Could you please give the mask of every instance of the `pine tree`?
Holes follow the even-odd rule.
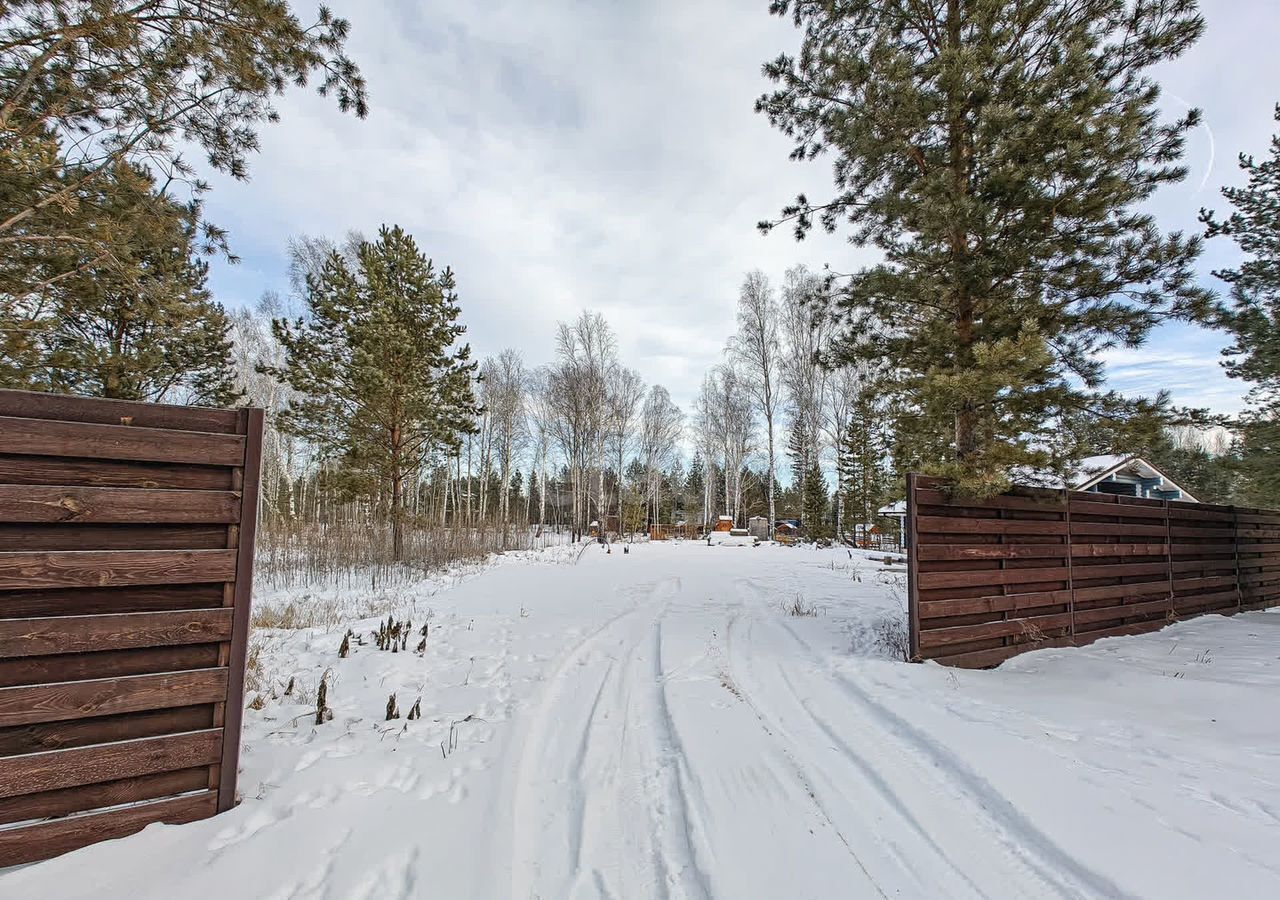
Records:
[[[44,290],[73,273],[109,271],[129,248],[128,235],[94,200],[102,185],[128,166],[144,166],[201,194],[208,188],[183,154],[196,147],[212,169],[240,179],[247,178],[249,156],[259,148],[258,127],[279,117],[271,99],[316,77],[320,93],[333,96],[341,109],[366,114],[365,84],[355,64],[343,53],[350,26],[322,6],[311,23],[299,20],[285,0],[250,0],[246,2],[178,3],[171,0],[60,0],[0,4],[0,246],[0,325],[24,329]],[[226,249],[225,233],[207,224],[200,237],[214,248]]]
[[[1160,234],[1141,205],[1158,187],[1179,181],[1185,133],[1200,120],[1197,110],[1172,124],[1159,122],[1158,89],[1146,73],[1151,66],[1182,54],[1204,30],[1193,0],[943,0],[931,4],[904,0],[774,0],[771,11],[791,18],[804,35],[799,57],[781,55],[764,70],[781,87],[759,99],[756,107],[795,142],[792,158],[803,160],[833,153],[836,193],[827,203],[801,197],[763,230],[789,220],[801,238],[817,225],[833,232],[848,222],[854,244],[880,248],[885,261],[842,280],[837,303],[849,339],[839,344],[836,362],[894,361],[881,387],[930,440],[917,446],[929,471],[956,478],[962,491],[987,494],[1007,486],[1010,471],[1023,466],[1063,468],[1082,451],[1068,422],[1100,416],[1123,420],[1160,414],[1162,402],[1133,403],[1103,390],[1102,348],[1139,345],[1154,325],[1171,315],[1204,315],[1209,295],[1193,283],[1191,265],[1200,250],[1199,238]]]
[[[456,449],[461,435],[473,433],[478,410],[473,390],[475,363],[470,361],[470,346],[454,346],[466,329],[457,322],[460,312],[452,270],[437,271],[401,227],[382,227],[376,241],[359,244],[354,269],[337,253],[331,254],[318,274],[306,278],[308,320],[273,321],[273,329],[288,358],[284,368],[266,370],[286,381],[300,395],[280,417],[280,428],[314,443],[324,458],[336,464],[335,484],[348,494],[387,497],[394,559],[403,559],[404,487],[433,453]]]
[[[1280,506],[1280,134],[1272,137],[1269,158],[1262,162],[1242,153],[1238,164],[1248,179],[1245,187],[1223,188],[1222,193],[1235,210],[1224,220],[1217,220],[1212,211],[1202,210],[1201,215],[1209,236],[1230,236],[1248,258],[1236,268],[1214,272],[1230,286],[1229,299],[1215,309],[1215,324],[1233,336],[1225,365],[1228,375],[1250,382],[1249,409],[1241,418],[1240,500],[1259,506]],[[1275,118],[1280,122],[1280,105],[1276,105]]]
[[[126,238],[110,267],[98,269],[72,264],[71,275],[46,289],[47,313],[41,320],[25,373],[14,373],[13,382],[32,388],[122,399],[228,405],[237,399],[231,358],[230,323],[222,307],[211,300],[206,284],[208,265],[197,254],[198,211],[190,204],[180,204],[156,191],[154,181],[145,170],[123,166],[112,179],[93,182],[94,204]]]

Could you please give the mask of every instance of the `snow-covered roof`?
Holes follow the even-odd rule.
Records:
[[[1055,474],[1042,471],[1026,470],[1013,473],[1013,482],[1029,486],[1086,491],[1103,481],[1114,476],[1128,476],[1144,479],[1158,479],[1169,489],[1176,489],[1181,493],[1182,499],[1191,502],[1199,502],[1192,494],[1151,463],[1139,456],[1119,454],[1105,454],[1083,458],[1065,479]]]
[[[726,515],[722,515],[718,517],[719,521],[733,521],[733,517]]]
[[[905,498],[880,508],[877,513],[883,516],[898,517],[905,516],[907,511]]]

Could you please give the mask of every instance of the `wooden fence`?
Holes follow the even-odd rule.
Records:
[[[1280,512],[1238,507],[1133,498],[1098,493],[1019,489],[980,502],[952,500],[939,480],[913,475],[908,477],[909,606],[911,657],[964,667],[991,667],[1016,654],[1040,648],[1083,645],[1099,638],[1152,631],[1178,620],[1208,613],[1228,614],[1280,604]]]
[[[261,410],[218,410],[0,391],[0,867],[53,856],[92,842],[130,834],[153,822],[188,822],[231,808],[235,801],[262,429]]]

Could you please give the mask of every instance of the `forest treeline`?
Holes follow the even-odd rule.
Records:
[[[802,195],[760,229],[789,228],[799,240],[818,227],[879,251],[880,262],[855,271],[748,272],[737,289],[736,326],[689,407],[626,365],[609,322],[589,310],[534,345],[473,359],[456,274],[394,223],[373,235],[295,236],[289,244],[291,285],[249,309],[225,310],[208,288],[209,259],[233,258],[233,238],[204,214],[208,172],[247,179],[260,128],[279,119],[273,98],[308,84],[360,118],[369,108],[363,76],[344,51],[350,24],[321,8],[304,23],[285,1],[60,0],[11,3],[0,9],[0,386],[183,403],[254,403],[269,410],[263,501],[264,542],[283,557],[314,547],[393,561],[528,545],[535,527],[640,531],[649,523],[705,522],[719,515],[801,519],[812,536],[869,523],[911,470],[949,476],[965,493],[993,493],[1017,479],[1069,471],[1085,455],[1140,452],[1202,499],[1280,507],[1280,135],[1262,159],[1240,156],[1242,184],[1222,190],[1225,211],[1201,210],[1195,232],[1162,232],[1148,209],[1154,193],[1185,178],[1184,145],[1201,112],[1166,120],[1152,68],[1186,53],[1206,27],[1193,0],[1066,0],[1005,4],[881,0],[773,2],[800,32],[800,51],[768,61],[757,110],[794,142],[792,158],[831,162],[833,190],[821,200]],[[1140,345],[1170,321],[1218,329],[1229,339],[1226,373],[1248,385],[1247,407],[1238,417],[1172,407],[1167,396],[1129,397],[1107,386],[1103,352]],[[1241,262],[1206,279],[1195,270],[1205,239],[1236,243]]]

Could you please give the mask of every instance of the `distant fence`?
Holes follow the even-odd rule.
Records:
[[[46,858],[90,843],[129,834],[153,822],[188,822],[231,808],[235,799],[262,429],[261,410],[217,410],[0,391],[0,867]]]
[[[1280,604],[1280,511],[1143,499],[1095,493],[1020,489],[981,501],[952,500],[940,480],[913,475],[908,478],[909,606],[911,657],[964,667],[989,667],[1019,653],[1048,647],[1079,646],[1103,637],[1152,631],[1178,620],[1208,613],[1228,614]]]

